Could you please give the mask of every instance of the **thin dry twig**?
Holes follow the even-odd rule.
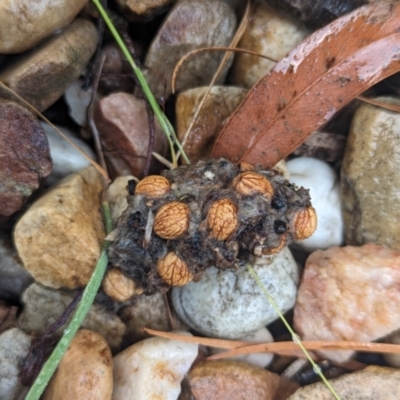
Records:
[[[356,97],[358,99],[369,104],[377,106],[391,111],[400,112],[400,106],[398,105],[392,104],[381,100],[371,99],[361,95],[360,95]]]

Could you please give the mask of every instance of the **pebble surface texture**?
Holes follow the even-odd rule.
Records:
[[[31,337],[27,335],[22,331],[16,328],[12,328],[4,332],[0,335],[0,398],[6,400],[17,400],[24,389],[24,386],[19,382],[20,366],[21,364],[28,354],[31,343]]]
[[[43,396],[43,400],[70,400],[74,399],[78,400],[82,399],[99,400],[111,400],[113,388],[113,365],[111,352],[105,339],[100,335],[89,330],[81,329],[77,333],[68,349],[62,359],[55,374],[52,379]]]
[[[25,0],[2,0],[0,3],[0,53],[5,54],[19,53],[31,48],[58,29],[63,27],[72,21],[74,18],[85,5],[88,0],[37,0],[33,1]]]
[[[341,171],[341,183],[345,232],[347,244],[358,245],[366,243],[377,243],[400,251],[400,177],[399,173],[400,165],[400,154],[398,150],[400,141],[400,114],[367,104],[363,104],[355,113],[347,143]],[[380,98],[381,101],[386,101],[393,104],[400,105],[400,101],[392,98]]]
[[[272,170],[243,170],[246,166],[240,167],[222,159],[202,162],[163,172],[163,176],[149,176],[136,185],[135,194],[128,197],[129,205],[120,218],[114,235],[115,239],[109,249],[109,258],[112,265],[120,269],[135,282],[136,286],[147,294],[166,290],[172,286],[182,286],[191,280],[198,281],[206,269],[212,266],[222,269],[235,269],[259,256],[278,253],[285,245],[311,235],[315,229],[316,221],[315,212],[311,205],[307,189],[301,188],[296,190],[279,172]]]
[[[114,357],[114,389],[112,399],[116,400],[139,399],[152,399],[177,400],[181,390],[181,382],[187,372],[198,355],[198,345],[193,343],[187,343],[161,338],[149,338],[133,345],[129,347]]]
[[[193,397],[188,396],[185,398],[194,398],[197,400],[208,400],[211,398],[221,400],[273,400],[280,381],[279,375],[258,367],[251,366],[245,363],[236,361],[219,360],[198,363],[192,368],[188,374],[184,384],[184,390],[190,391]]]
[[[331,383],[337,394],[343,400],[398,400],[400,391],[400,371],[396,369],[387,368],[376,366],[369,366],[363,370],[344,375],[336,379],[332,379]],[[286,400],[330,400],[333,398],[331,393],[323,382],[319,382],[299,389]]]
[[[23,310],[19,317],[18,322],[20,328],[28,333],[42,334],[62,315],[65,310],[71,303],[76,295],[75,291],[51,289],[37,283],[34,283],[26,289],[22,296]],[[119,350],[126,329],[125,325],[117,315],[95,301],[89,310],[87,315],[82,324],[82,328],[88,329],[98,333],[105,338],[114,352]],[[56,336],[61,336],[65,325],[56,330]],[[72,319],[72,315],[68,318],[67,323]]]
[[[68,176],[35,202],[16,224],[14,232],[14,243],[25,268],[29,271],[36,281],[52,288],[64,287],[73,289],[86,285],[93,271],[100,253],[101,245],[105,235],[101,212],[100,199],[103,187],[102,176],[94,167],[88,167],[79,173]]]
[[[0,221],[7,218],[19,210],[33,191],[39,188],[40,181],[49,175],[52,169],[52,164],[49,146],[47,138],[43,129],[40,125],[35,116],[23,107],[16,103],[8,100],[0,100]]]
[[[253,333],[279,317],[245,266],[236,271],[227,271],[209,268],[198,283],[192,282],[181,288],[174,288],[172,294],[173,303],[178,316],[189,326],[207,336],[234,339],[238,339]],[[264,259],[258,258],[253,268],[268,291],[275,300],[282,313],[288,311],[295,304],[297,287],[299,276],[298,268],[288,248],[284,248],[280,253],[275,256]]]
[[[302,280],[298,292],[297,300],[294,310],[294,325],[302,340],[342,340],[368,342],[384,337],[400,327],[400,311],[398,306],[400,302],[400,252],[392,250],[373,244],[369,244],[359,247],[336,247],[323,251],[317,251],[311,254],[307,260]],[[352,351],[323,351],[323,356],[339,362],[345,361],[352,355]]]
[[[145,60],[145,64],[147,72],[146,78],[152,91],[156,97],[168,97],[171,93],[171,79],[173,71],[178,61],[192,50],[209,47],[228,46],[234,34],[236,26],[236,17],[230,6],[221,0],[183,0],[177,2],[166,18],[163,24],[154,39],[150,47]],[[223,56],[217,52],[203,52],[185,63],[177,78],[176,89],[178,91],[209,84]],[[226,76],[227,68],[225,68],[217,80],[217,84],[223,82]]]
[[[314,158],[301,157],[288,161],[286,164],[290,174],[290,181],[299,187],[308,187],[312,203],[318,216],[318,223],[317,228],[311,237],[296,243],[296,245],[309,252],[316,250],[329,248],[335,246],[341,246],[344,242],[344,230],[341,206],[340,189],[340,183],[337,175],[331,166],[325,162]]]
[[[67,87],[80,76],[95,51],[97,42],[97,30],[91,22],[83,19],[76,19],[73,23],[58,34],[2,71],[0,75],[0,80],[40,111],[44,111],[58,99],[62,96]]]

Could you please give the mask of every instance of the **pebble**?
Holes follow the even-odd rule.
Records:
[[[60,0],[55,2],[47,0],[37,0],[33,2],[21,0],[17,1],[11,0],[3,0],[0,4],[0,53],[7,54],[20,53],[33,47],[57,30],[69,24],[85,5],[88,0]]]
[[[78,292],[65,290],[56,290],[48,288],[37,283],[34,283],[26,289],[21,299],[24,306],[23,310],[18,320],[19,327],[25,332],[30,333],[42,334],[63,314]],[[91,307],[85,319],[82,324],[82,328],[91,330],[103,336],[107,341],[114,352],[119,350],[126,329],[125,325],[117,315],[112,312],[105,309],[105,307],[95,302]],[[57,329],[56,336],[60,337],[66,325]],[[66,324],[72,319],[71,315]]]
[[[184,146],[186,154],[192,163],[210,156],[215,141],[218,134],[227,120],[244,98],[247,92],[245,89],[231,86],[213,86],[197,117],[190,134]],[[177,132],[178,138],[182,142],[186,132],[192,121],[197,108],[203,97],[207,91],[209,87],[197,87],[199,88],[190,89],[178,94],[175,107]]]
[[[25,390],[19,379],[21,365],[28,354],[31,342],[31,338],[23,332],[17,328],[12,328],[0,334],[0,398],[6,400],[19,400],[21,395]]]
[[[224,360],[218,360],[216,361],[207,361],[196,364],[189,372],[185,381],[185,386],[187,385],[193,397],[186,397],[201,400],[216,399],[221,400],[274,400],[280,379],[278,375],[261,368],[249,365],[243,362]]]
[[[154,95],[159,98],[167,98],[171,93],[171,79],[174,68],[180,59],[192,50],[209,47],[228,46],[233,37],[237,21],[233,11],[223,0],[184,0],[176,2],[154,39],[149,49],[145,60],[146,78]],[[191,88],[209,84],[224,54],[217,52],[203,52],[187,62],[180,71],[176,83],[176,90],[181,91]],[[226,78],[228,64],[220,74],[216,84],[222,83]]]
[[[91,102],[93,94],[93,90],[91,87],[87,90],[82,89],[83,83],[83,79],[78,79],[69,86],[65,91],[63,96],[66,103],[69,109],[69,115],[79,126],[83,127],[87,125],[87,109]]]
[[[115,177],[122,175],[132,175],[142,179],[148,150],[149,140],[149,122],[147,113],[145,100],[137,98],[127,93],[120,92],[112,94],[100,100],[96,109],[94,119],[101,138],[104,153],[110,174]],[[161,128],[155,118],[155,127],[154,146],[153,151],[158,153],[164,156],[167,151],[167,139]],[[150,172],[155,173],[159,169],[159,165],[153,157]]]
[[[51,157],[53,162],[53,169],[51,174],[46,178],[46,185],[51,185],[57,182],[63,178],[71,174],[76,173],[91,165],[89,161],[76,149],[68,142],[52,127],[46,123],[40,122],[47,136],[49,144]],[[63,127],[58,126],[56,127],[60,130],[84,152],[93,159],[96,158],[92,149],[82,140],[75,135],[68,129]]]
[[[349,134],[341,172],[341,184],[346,244],[358,245],[366,243],[377,243],[400,251],[400,210],[399,206],[400,198],[400,178],[399,174],[400,162],[400,156],[397,150],[400,137],[400,117],[398,113],[368,104],[364,104],[359,107],[354,116]],[[386,101],[393,104],[400,105],[400,101],[393,98],[378,98],[377,100]]]
[[[43,400],[67,400],[76,399],[105,400],[111,400],[113,388],[113,365],[111,352],[106,342],[102,336],[89,330],[81,329],[76,334],[70,346],[63,357],[54,376],[50,382],[43,396]]]
[[[278,318],[278,315],[246,268],[241,268],[237,271],[221,270],[211,267],[205,273],[199,282],[192,282],[182,287],[175,287],[172,291],[172,299],[174,307],[179,317],[190,327],[209,337],[217,337],[233,339],[237,339],[251,334]],[[297,265],[287,247],[275,256],[257,259],[253,267],[260,279],[283,313],[292,308],[295,302],[299,273]]]
[[[45,110],[63,95],[67,87],[79,77],[94,53],[97,43],[97,30],[91,22],[83,19],[77,19],[60,33],[44,43],[36,49],[10,65],[0,73],[0,80],[40,111]]]
[[[400,311],[398,305],[400,301],[400,252],[388,249],[378,245],[369,244],[359,247],[336,247],[323,251],[317,251],[311,254],[307,260],[294,311],[294,325],[302,340],[341,340],[369,342],[388,335],[395,330],[400,328]],[[323,356],[338,362],[346,361],[354,352],[350,351],[320,351]]]
[[[270,353],[252,353],[250,354],[239,355],[231,358],[225,358],[225,360],[233,360],[246,362],[246,363],[256,367],[266,368],[272,361],[274,355]],[[270,343],[274,341],[273,337],[267,328],[263,327],[258,330],[254,333],[250,335],[238,339],[239,341],[243,341],[255,343]],[[221,353],[226,351],[226,349],[218,348],[210,348],[210,354],[212,355]]]
[[[52,288],[64,287],[73,289],[86,285],[100,256],[101,246],[105,235],[101,211],[100,199],[103,188],[103,178],[97,170],[91,166],[78,173],[66,177],[34,203],[16,224],[14,232],[14,243],[25,268],[29,271],[36,281]]]
[[[292,19],[285,17],[280,13],[266,5],[261,3],[255,3],[252,8],[247,28],[238,44],[238,48],[249,50],[272,58],[274,60],[278,61],[282,58],[292,49],[308,36],[309,31],[297,24]],[[276,62],[253,55],[237,53],[232,66],[232,71],[230,76],[233,84],[247,88],[250,88],[264,76],[268,71],[274,67]]]
[[[400,378],[400,371],[395,369],[388,368],[377,366],[368,366],[365,369],[347,374],[335,379],[329,380],[340,399],[345,400],[396,400],[399,398]],[[286,400],[331,400],[333,397],[330,391],[322,381],[314,384],[308,385],[299,389]]]
[[[17,300],[25,289],[27,287],[31,284],[33,279],[23,266],[15,251],[10,237],[4,233],[0,233],[0,288],[1,298],[7,300]]]
[[[113,222],[113,226],[116,226],[118,219],[122,213],[128,206],[127,198],[128,194],[127,186],[129,181],[136,179],[131,175],[117,177],[110,185],[107,190],[107,197],[109,204],[111,213],[111,217]]]
[[[135,20],[146,21],[153,19],[156,16],[164,12],[173,0],[135,0],[131,1],[123,0],[116,0],[116,2],[124,16],[129,19],[135,21]]]
[[[32,193],[39,188],[40,182],[51,173],[52,166],[48,142],[45,134],[35,116],[23,107],[12,101],[0,99],[0,223],[8,218],[21,208]]]
[[[181,382],[187,372],[198,355],[198,345],[193,343],[188,343],[156,337],[144,340],[129,347],[114,357],[114,383],[113,400],[150,400],[154,399],[173,400],[177,399],[181,391]],[[187,333],[178,332],[182,334],[191,335]]]
[[[143,331],[144,327],[160,331],[171,331],[171,324],[169,318],[169,313],[164,295],[160,293],[148,296],[144,295],[135,296],[130,302],[128,306],[122,308],[119,314],[121,320],[125,323],[127,328],[125,338],[131,343],[133,343],[146,338],[150,336]],[[182,331],[188,329],[181,321],[177,320],[178,329]]]
[[[344,242],[344,233],[340,194],[340,183],[337,175],[331,166],[325,162],[314,158],[301,157],[287,161],[287,167],[290,174],[290,181],[299,187],[303,187],[310,190],[311,202],[317,213],[317,229],[311,237],[302,241],[297,242],[296,245],[305,250],[311,252],[320,249],[326,249],[335,246],[341,246]]]

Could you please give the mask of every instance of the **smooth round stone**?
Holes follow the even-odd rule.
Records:
[[[172,298],[175,309],[181,319],[190,327],[208,336],[235,339],[243,337],[252,333],[278,318],[278,314],[268,300],[246,267],[233,271],[227,270],[223,271],[212,267],[207,270],[199,282],[192,282],[182,287],[175,287],[172,292]],[[287,247],[281,253],[264,259],[258,258],[253,267],[268,292],[275,300],[281,312],[286,312],[294,305],[296,296],[299,273],[297,265]]]
[[[344,224],[341,209],[340,186],[339,180],[337,175],[330,165],[323,161],[317,159],[304,157],[300,157],[287,162],[287,167],[290,174],[290,181],[299,187],[303,187],[310,190],[311,202],[317,213],[317,228],[313,235],[307,239],[295,243],[299,247],[310,252],[320,249],[325,249],[336,246],[341,246],[344,242]]]

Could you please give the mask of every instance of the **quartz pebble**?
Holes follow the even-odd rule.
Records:
[[[210,156],[217,135],[226,121],[243,100],[247,92],[245,89],[236,87],[218,86],[213,86],[198,115],[184,146],[186,154],[192,163]],[[200,87],[187,90],[178,95],[176,103],[177,133],[179,140],[182,142],[187,131],[192,121],[197,108],[203,97],[208,90],[208,87]]]
[[[302,340],[343,340],[369,342],[385,336],[395,330],[400,328],[400,311],[398,305],[400,301],[400,293],[398,289],[400,282],[400,252],[388,249],[378,245],[368,244],[360,247],[347,246],[342,248],[336,247],[323,251],[317,251],[311,254],[307,260],[294,311],[294,325]],[[323,356],[338,362],[346,361],[354,352],[350,351],[320,351]]]
[[[104,153],[111,176],[129,175],[133,175],[139,178],[143,177],[149,142],[149,122],[146,107],[146,101],[135,97],[127,93],[114,93],[100,100],[95,112],[95,122],[100,134]],[[154,144],[153,151],[165,156],[167,149],[167,139],[155,117],[155,123]],[[158,170],[159,164],[153,160],[150,171],[154,172]]]
[[[73,300],[77,293],[76,291],[64,290],[60,289],[56,290],[48,288],[37,283],[34,283],[26,289],[22,297],[22,302],[24,306],[23,310],[18,320],[19,327],[27,333],[43,334],[63,313]],[[125,325],[118,316],[108,310],[103,306],[95,302],[91,307],[87,315],[82,324],[82,328],[88,329],[98,333],[105,338],[114,352],[119,350],[126,329]],[[56,336],[61,336],[65,327],[65,324],[56,331]],[[73,319],[71,314],[66,323]]]
[[[165,11],[166,8],[170,5],[173,0],[116,0],[117,4],[126,18],[133,20],[148,20],[153,18],[157,15]]]
[[[50,382],[43,396],[43,400],[70,400],[74,399],[78,400],[82,399],[99,400],[111,400],[113,385],[113,365],[111,352],[106,342],[102,336],[89,330],[81,329],[76,334],[70,346],[63,357],[54,376]]]
[[[265,368],[271,363],[273,358],[273,354],[269,353],[252,353],[250,354],[239,355],[231,358],[225,358],[225,360],[231,359],[233,360],[242,361],[253,366],[258,367]],[[273,337],[267,328],[263,327],[258,330],[252,334],[239,339],[237,340],[241,341],[256,343],[269,343],[274,341]],[[212,355],[221,353],[226,351],[226,349],[218,348],[210,348],[210,354]]]
[[[146,56],[145,63],[146,68],[145,72],[147,81],[155,96],[166,98],[171,94],[171,79],[173,71],[178,61],[190,51],[207,47],[228,46],[233,36],[236,25],[236,18],[232,9],[223,0],[182,0],[177,2],[168,15],[153,41]],[[220,52],[204,52],[187,61],[180,70],[176,83],[176,90],[180,91],[199,86],[209,84],[223,56]],[[216,82],[218,84],[225,80],[227,68],[224,68]]]
[[[70,23],[84,6],[88,0],[60,0],[56,1],[44,0],[29,1],[25,0],[2,0],[0,3],[0,53],[6,54],[19,53],[31,48],[58,29],[63,27]]]
[[[233,339],[237,339],[251,334],[278,318],[278,315],[246,268],[241,268],[237,271],[221,270],[211,267],[204,274],[200,282],[191,282],[183,287],[173,288],[172,293],[173,304],[178,315],[187,325],[207,336]],[[257,258],[253,268],[270,294],[275,300],[282,313],[286,312],[294,305],[299,277],[298,267],[288,248],[284,248],[281,252],[276,255],[264,259]]]
[[[99,172],[93,167],[88,167],[79,173],[68,176],[34,203],[16,224],[14,232],[14,243],[25,268],[29,271],[36,281],[50,287],[57,288],[64,287],[72,289],[86,285],[92,273],[100,254],[102,242],[105,236],[101,210],[100,200],[103,187],[103,179]]]
[[[347,374],[335,379],[330,380],[332,386],[340,399],[347,400],[396,400],[399,398],[400,378],[400,371],[395,369],[388,368],[377,366],[368,366],[365,369]],[[308,385],[299,389],[286,400],[332,400],[332,394],[323,382],[319,382],[314,384]]]
[[[266,5],[261,3],[254,3],[249,18],[249,22],[247,28],[240,41],[237,47],[271,57],[272,60],[278,61],[282,58],[293,48],[303,40],[310,33],[305,29],[295,23],[290,19],[277,12]],[[266,74],[275,64],[275,62],[258,56],[248,54],[236,53],[232,68],[231,79],[233,84],[247,88],[250,88]]]
[[[367,104],[362,104],[356,112],[353,119],[347,143],[341,171],[341,183],[346,244],[358,245],[366,243],[377,243],[400,251],[400,177],[399,173],[400,163],[400,155],[397,150],[400,137],[400,115],[393,111]],[[400,100],[386,97],[376,99],[400,106]]]
[[[41,127],[35,116],[23,107],[12,101],[0,99],[0,222],[8,218],[13,214],[20,209],[34,190],[38,189],[41,181],[50,174],[52,167],[49,146],[45,133]]]
[[[186,391],[190,391],[192,397],[187,396],[187,398],[194,398],[198,400],[218,399],[221,400],[273,400],[280,380],[278,375],[261,368],[249,365],[240,361],[218,360],[216,361],[200,362],[193,367],[189,372],[185,381],[184,386]]]
[[[9,400],[18,400],[24,391],[24,387],[19,380],[20,372],[20,367],[24,360],[28,354],[31,342],[31,338],[22,331],[17,328],[12,328],[0,334],[0,399]]]
[[[88,159],[87,159],[75,148],[67,141],[52,127],[49,124],[41,122],[42,127],[46,133],[50,148],[51,157],[53,162],[53,169],[51,174],[46,180],[46,185],[51,185],[57,182],[63,178],[71,174],[76,173],[85,168],[91,165]],[[95,155],[93,151],[84,141],[80,139],[68,129],[57,126],[58,130],[59,129],[85,153],[91,158],[95,160]]]
[[[187,372],[198,355],[198,345],[193,343],[187,343],[158,337],[146,339],[129,347],[114,357],[114,383],[113,400],[139,400],[152,399],[177,400],[181,390],[181,382]],[[182,334],[191,335],[187,333],[179,332]]]
[[[297,242],[296,245],[307,251],[312,251],[341,245],[344,241],[343,221],[341,209],[340,192],[340,184],[337,175],[329,164],[317,159],[304,157],[300,157],[287,162],[287,167],[290,174],[290,181],[299,187],[309,188],[312,204],[316,211],[317,215],[317,229],[310,238]]]
[[[10,65],[0,73],[0,80],[40,111],[44,111],[58,99],[62,96],[67,87],[79,77],[94,53],[97,42],[97,30],[91,22],[83,19],[77,19],[60,33],[14,63]],[[0,90],[0,95],[5,91]]]
[[[31,284],[33,279],[23,266],[14,249],[11,239],[5,234],[1,232],[0,237],[0,290],[1,298],[7,300],[17,300],[27,286]]]
[[[89,87],[87,91],[82,88],[83,84],[83,80],[79,79],[72,83],[65,91],[63,96],[65,101],[68,106],[69,110],[69,115],[78,125],[83,126],[87,126],[87,109],[91,102],[93,94],[93,89]]]

